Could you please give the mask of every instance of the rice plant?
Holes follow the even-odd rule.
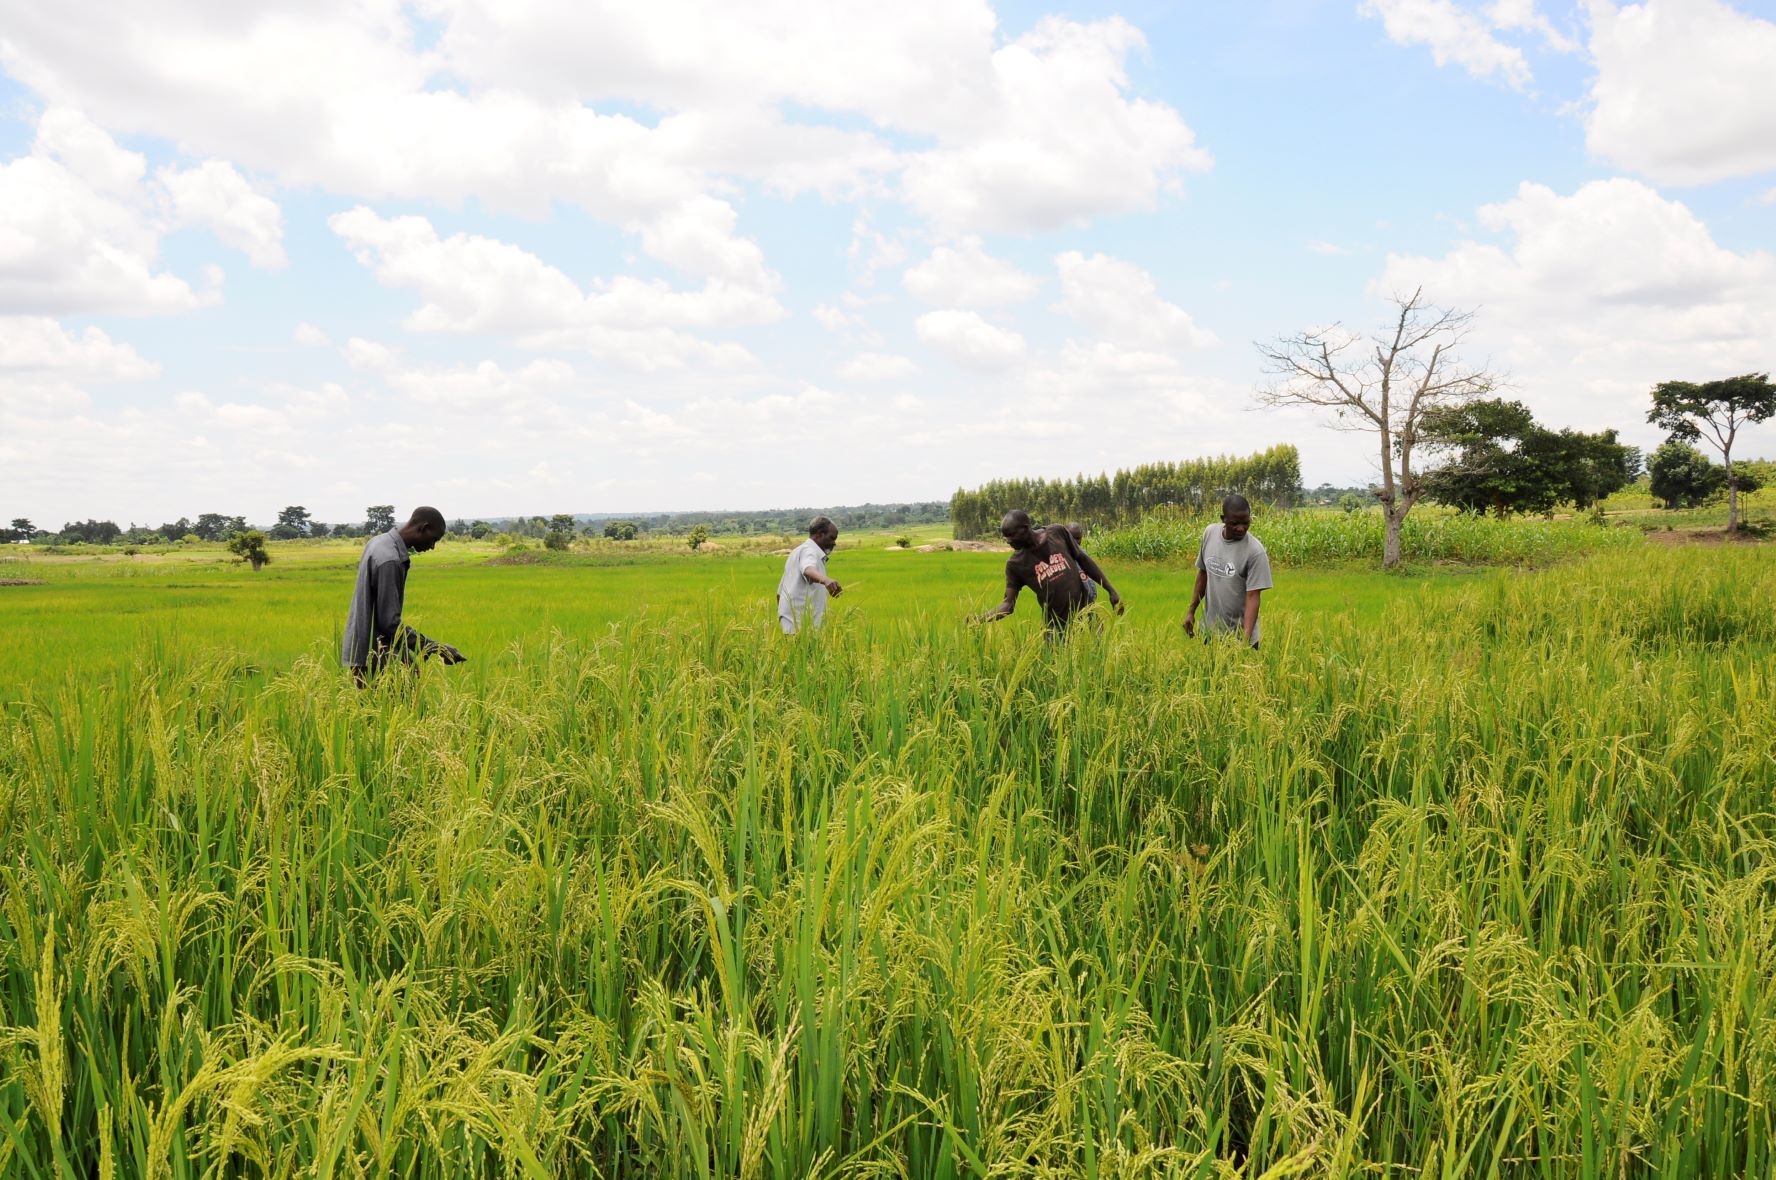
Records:
[[[1334,613],[1267,628],[1264,652],[1182,641],[1173,626],[1116,619],[1048,645],[1028,630],[964,628],[946,613],[783,639],[767,619],[720,607],[583,634],[527,635],[516,658],[387,678],[360,694],[319,656],[254,677],[233,658],[147,644],[115,675],[42,679],[0,731],[0,1175],[25,1177],[1064,1176],[1748,1176],[1776,1172],[1776,809],[1776,562],[1762,552],[1645,551],[1530,573],[1489,572],[1448,596],[1402,595],[1386,627]]]

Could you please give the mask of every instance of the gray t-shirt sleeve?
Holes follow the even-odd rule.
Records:
[[[1272,589],[1271,569],[1267,551],[1259,547],[1250,558],[1245,573],[1245,590],[1248,592]]]
[[[1199,547],[1195,565],[1196,569],[1206,571],[1207,567],[1205,562],[1205,558],[1209,534],[1206,530],[1199,540]]]

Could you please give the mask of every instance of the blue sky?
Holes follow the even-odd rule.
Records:
[[[932,498],[997,475],[1054,475],[1296,443],[1308,483],[1369,480],[1368,447],[1305,413],[1254,410],[1259,341],[1334,322],[1374,329],[1401,288],[1478,313],[1463,355],[1497,370],[1544,421],[1660,441],[1643,421],[1651,384],[1776,368],[1776,5],[1716,0],[1368,0],[1214,4],[818,4],[374,2],[220,11],[198,2],[107,4],[102,42],[75,13],[0,0],[0,516],[152,522],[217,510],[262,521],[299,502],[323,520],[359,520],[366,503],[437,503],[449,516],[824,504]],[[1775,422],[1750,431],[1741,453],[1776,455]]]

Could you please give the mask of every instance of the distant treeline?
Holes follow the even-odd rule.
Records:
[[[804,534],[811,519],[825,514],[843,530],[884,529],[946,522],[949,518],[949,505],[942,500],[818,508],[807,507],[749,511],[701,511],[636,514],[572,515],[572,526],[584,535],[603,536],[607,525],[635,525],[636,535],[682,535],[701,525],[713,536]],[[495,531],[541,537],[558,528],[563,517],[486,518],[485,523]]]
[[[1147,464],[1110,474],[1058,480],[1026,479],[994,481],[974,490],[960,489],[951,498],[949,513],[955,538],[963,540],[997,536],[1003,513],[1021,507],[1040,523],[1058,523],[1076,520],[1095,527],[1108,528],[1130,525],[1158,507],[1173,507],[1196,512],[1229,493],[1240,493],[1257,502],[1278,507],[1295,506],[1302,496],[1299,457],[1294,445],[1280,445],[1244,458],[1226,456],[1167,463]]]

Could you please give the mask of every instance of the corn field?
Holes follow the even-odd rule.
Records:
[[[386,677],[361,695],[319,654],[274,671],[149,643],[116,676],[57,678],[9,708],[0,745],[0,1176],[196,1177],[1732,1177],[1776,1174],[1776,561],[1750,550],[1614,554],[1535,573],[1489,572],[1445,600],[1400,595],[1383,627],[1336,614],[1267,631],[1263,652],[1185,642],[1174,627],[1115,621],[1060,642],[924,616],[783,639],[762,616],[718,610],[530,641],[512,661]]]
[[[1402,548],[1407,560],[1485,564],[1542,564],[1595,553],[1631,551],[1643,545],[1643,534],[1636,528],[1595,525],[1585,520],[1504,519],[1421,506],[1402,525]],[[1381,562],[1384,541],[1384,521],[1378,511],[1347,512],[1325,509],[1260,513],[1252,528],[1276,563],[1299,565],[1344,562]],[[1106,557],[1143,560],[1194,559],[1204,528],[1219,517],[1217,513],[1155,513],[1130,526],[1090,539],[1093,551]]]

